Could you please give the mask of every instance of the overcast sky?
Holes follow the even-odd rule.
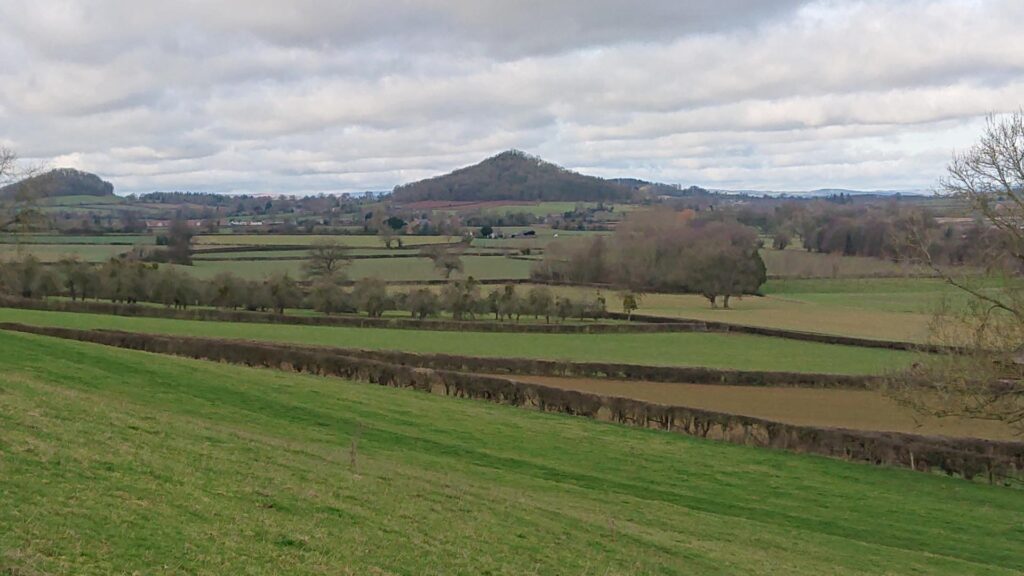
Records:
[[[168,190],[299,193],[387,190],[398,184],[449,171],[513,147],[585,173],[736,189],[802,190],[815,188],[916,189],[933,187],[953,150],[973,143],[985,114],[1018,110],[1024,103],[1024,0],[848,1],[682,0],[348,0],[3,0],[0,4],[0,143],[50,167],[68,166],[98,173],[123,193]]]

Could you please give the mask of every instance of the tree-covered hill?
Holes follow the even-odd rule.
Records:
[[[509,150],[474,165],[456,170],[448,174],[396,187],[391,198],[397,202],[412,202],[428,200],[477,201],[512,200],[519,201],[624,201],[632,199],[635,189],[604,179],[577,173],[517,150]]]
[[[11,198],[20,194],[40,198],[71,196],[112,196],[114,192],[113,184],[103,180],[96,175],[70,168],[59,168],[48,172],[27,178],[18,182],[0,188],[0,198]]]

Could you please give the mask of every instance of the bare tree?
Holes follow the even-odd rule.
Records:
[[[0,186],[5,185],[15,179],[15,173],[17,166],[17,156],[15,152],[8,148],[0,146]]]
[[[442,246],[429,246],[421,249],[421,255],[425,256],[431,259],[435,269],[441,272],[446,280],[449,280],[454,272],[462,273],[464,270],[463,262],[458,251],[450,251]]]
[[[897,400],[925,414],[989,419],[1004,422],[1024,435],[1024,280],[1020,277],[1024,266],[1024,111],[1003,117],[990,117],[982,137],[972,148],[954,155],[942,184],[943,190],[977,215],[991,232],[983,252],[987,274],[983,277],[959,276],[937,265],[931,250],[932,243],[926,223],[920,221],[906,228],[907,243],[925,263],[961,294],[960,302],[946,302],[934,316],[931,331],[933,341],[950,349],[950,353],[927,356],[906,374],[889,379],[887,389]]]
[[[332,239],[315,243],[310,249],[304,267],[304,272],[308,278],[313,279],[339,275],[344,267],[350,263],[347,248]]]

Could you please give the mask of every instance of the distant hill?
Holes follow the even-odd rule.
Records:
[[[112,184],[103,180],[96,175],[70,168],[60,168],[13,183],[0,189],[0,198],[11,198],[22,192],[31,194],[37,198],[46,198],[70,196],[113,196],[114,189]]]
[[[632,187],[596,177],[583,175],[517,150],[510,150],[487,159],[475,165],[456,170],[448,174],[396,187],[392,194],[392,200],[399,202],[414,202],[427,200],[474,201],[512,200],[517,201],[624,201],[632,199],[636,192]]]

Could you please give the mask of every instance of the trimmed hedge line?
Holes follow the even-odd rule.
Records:
[[[516,358],[477,357],[445,354],[424,354],[387,350],[363,350],[328,348],[315,348],[392,364],[433,369],[475,373],[611,379],[671,383],[709,384],[739,386],[869,389],[876,377],[832,374],[785,372],[725,370],[700,367],[654,366],[614,363],[574,362]]]
[[[567,390],[488,376],[406,366],[334,353],[326,349],[301,349],[249,342],[211,340],[106,331],[89,331],[0,323],[0,329],[59,337],[143,351],[316,374],[499,403],[681,433],[740,444],[789,450],[881,465],[899,466],[925,471],[936,470],[970,479],[983,474],[990,481],[1022,477],[1024,470],[1024,443],[798,426],[749,417]]]
[[[394,259],[424,259],[429,258],[418,252],[406,251],[377,255],[355,254],[346,255],[346,259],[353,260]],[[220,261],[227,262],[264,261],[284,261],[303,260],[294,256],[253,256],[240,258],[220,257],[205,257],[195,259],[202,262],[216,262]],[[505,257],[512,259],[520,258],[503,253],[466,251],[460,253],[460,256]],[[221,252],[211,252],[203,254],[218,254]],[[237,251],[240,253],[245,251]]]
[[[714,321],[701,321],[709,331],[741,333],[841,345],[934,353],[952,352],[948,347],[902,341],[882,340],[775,328],[754,326]],[[654,323],[674,323],[680,320],[664,317],[632,314],[632,320],[637,322]],[[628,318],[627,314],[612,312],[607,312],[604,317],[623,320]]]
[[[705,323],[696,321],[685,321],[661,324],[645,323],[616,324],[611,323],[577,324],[547,324],[429,319],[421,320],[410,318],[375,318],[356,316],[299,316],[260,312],[198,308],[182,310],[154,305],[124,304],[95,301],[39,300],[8,296],[0,296],[0,307],[50,311],[106,314],[122,316],[163,318],[185,320],[270,323],[298,325],[454,331],[499,332],[564,334],[693,332],[705,330]]]
[[[268,252],[288,250],[302,250],[312,248],[313,244],[268,244],[234,245],[202,244],[194,245],[190,251],[192,255],[201,254],[251,252]],[[417,251],[427,246],[435,247],[456,248],[466,245],[461,242],[450,242],[446,243],[424,244],[414,244],[391,248],[391,250],[402,251]],[[351,249],[378,248],[374,246],[350,246]],[[367,236],[365,235],[339,235],[338,238],[342,238],[354,236]]]

